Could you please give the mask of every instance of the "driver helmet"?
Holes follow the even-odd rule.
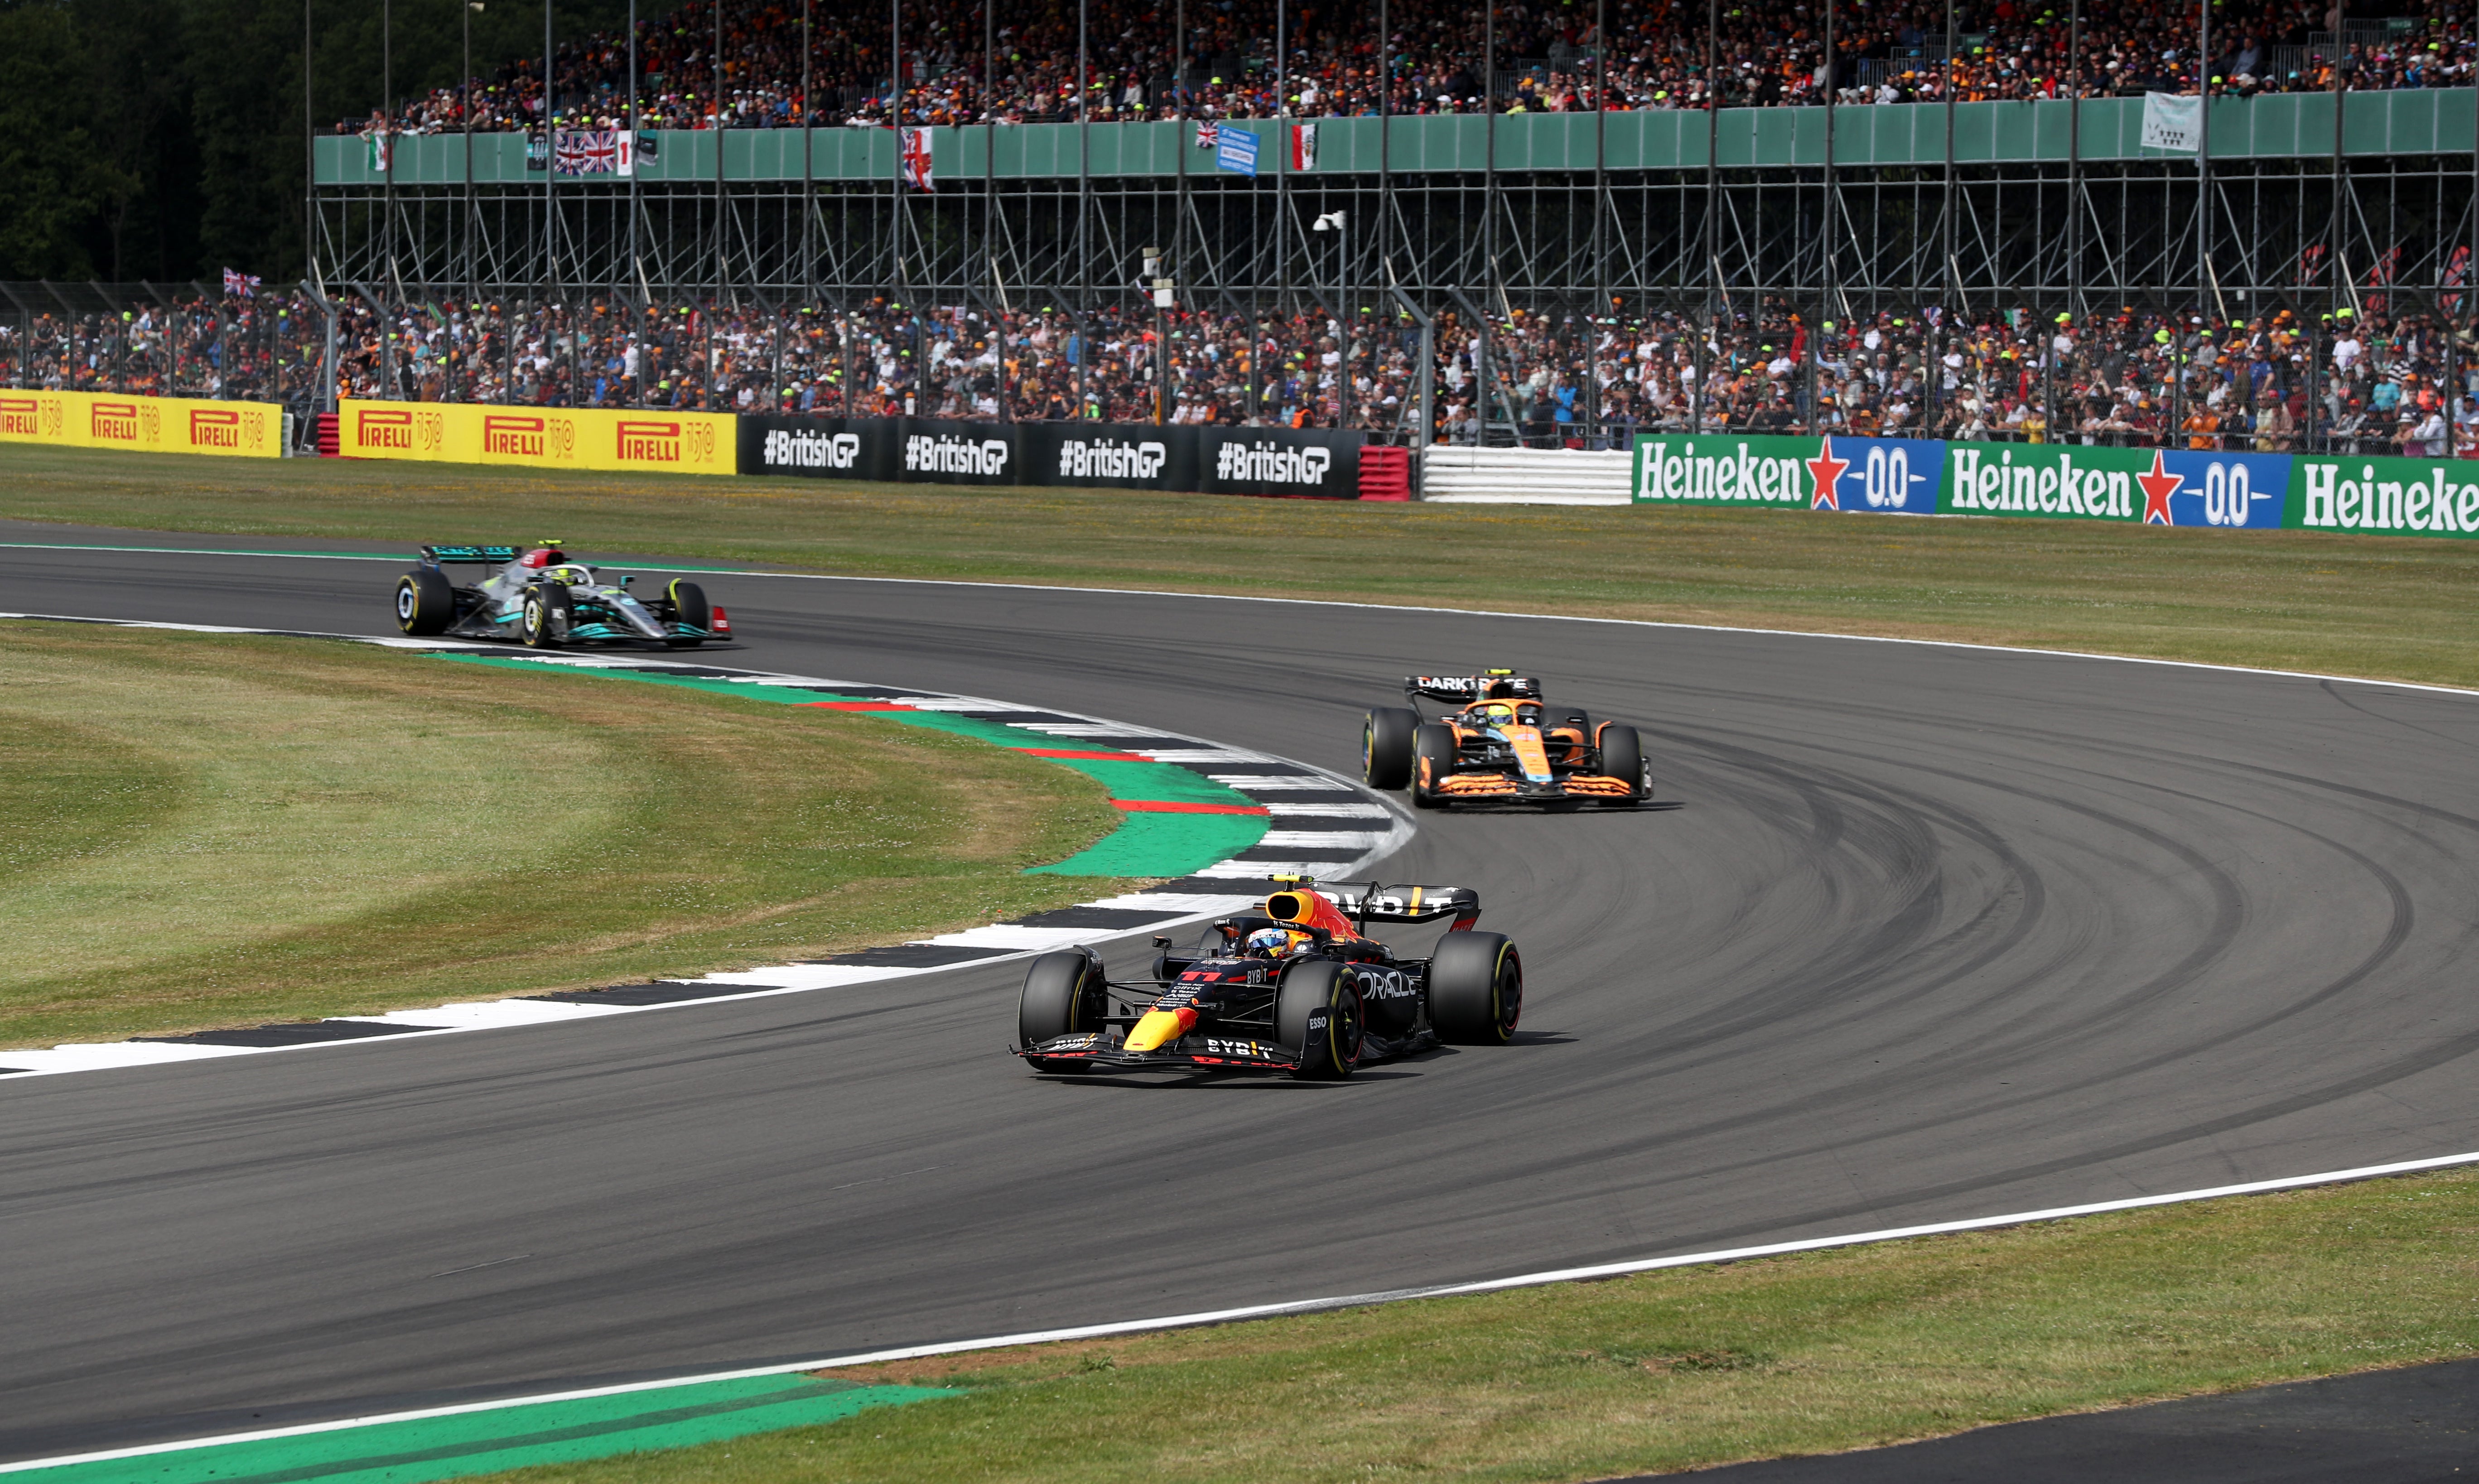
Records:
[[[1513,724],[1516,719],[1516,712],[1513,705],[1503,703],[1490,703],[1476,708],[1480,719],[1488,725],[1501,726]]]
[[[1307,940],[1307,934],[1277,927],[1268,927],[1256,930],[1247,936],[1243,951],[1246,957],[1276,959],[1288,957],[1297,945]]]

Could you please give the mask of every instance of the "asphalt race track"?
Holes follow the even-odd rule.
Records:
[[[1441,1054],[1339,1085],[1035,1079],[1008,1056],[1016,972],[999,968],[566,1026],[0,1084],[1,1460],[588,1383],[2120,1198],[2478,1149],[2479,698],[2241,673],[1827,638],[1076,591],[717,576],[705,581],[744,637],[735,664],[1041,703],[1356,769],[1359,714],[1412,674],[1508,663],[1546,677],[1553,696],[1644,726],[1666,810],[1430,817],[1387,878],[1470,884],[1524,950],[1530,989],[1519,1046]],[[277,558],[0,550],[0,609],[384,633],[392,566]],[[0,540],[277,548],[265,538],[145,537],[13,525]]]

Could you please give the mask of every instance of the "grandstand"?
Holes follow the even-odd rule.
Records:
[[[623,35],[567,38],[538,61],[313,131],[312,284],[253,302],[124,286],[74,310],[53,286],[22,286],[3,350],[22,384],[255,388],[308,410],[345,396],[778,411],[1349,425],[1390,440],[1610,446],[1645,426],[2403,448],[2479,437],[2469,270],[2479,231],[2471,22],[2458,4],[2370,19],[2295,3],[2201,14],[2138,0],[1955,5],[1535,3],[1331,9],[1257,0],[1162,7],[901,4],[887,21],[793,3],[723,0],[675,9]],[[2144,146],[2145,92],[2193,92],[2198,67],[2212,86],[2203,152]],[[1253,173],[1217,146],[1246,138]]]

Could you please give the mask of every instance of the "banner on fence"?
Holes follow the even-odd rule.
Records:
[[[2298,455],[2287,458],[2293,469],[2282,524],[2291,528],[2356,531],[2400,535],[2479,535],[2479,461]]]
[[[1710,434],[1694,436],[1656,435],[1638,438],[1632,489],[1636,503],[1712,502],[1912,514],[1936,513],[1944,467],[1944,445],[1929,441],[1863,437]]]
[[[740,418],[740,472],[811,477],[1000,486],[1055,486],[1354,499],[1358,494],[1360,433],[1312,429],[1166,426],[1081,422],[999,422],[920,418],[824,418],[752,416]]]
[[[396,402],[347,399],[340,403],[339,452],[347,457],[487,464],[623,472],[731,474],[737,472],[738,442],[732,414]]]
[[[2104,521],[2183,526],[2352,530],[2398,535],[2479,535],[2479,462],[2347,455],[2294,455],[2243,451],[1843,437],[1804,438],[1730,434],[1654,434],[1636,440],[1633,497],[1637,503],[1710,502],[1801,508]]]
[[[272,458],[282,456],[283,408],[271,403],[161,397],[93,393],[0,390],[0,442],[174,453]]]

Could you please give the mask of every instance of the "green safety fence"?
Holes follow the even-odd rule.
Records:
[[[1699,171],[1714,159],[1724,167],[1817,167],[1827,161],[1827,110],[1784,107],[1723,110],[1711,122],[1701,111],[1665,110],[1603,114],[1443,115],[1316,119],[1312,175],[1373,174],[1382,166],[1402,173],[1477,172],[1494,158],[1499,171]],[[1855,168],[1944,165],[1950,115],[1953,157],[1960,165],[2192,160],[2139,144],[2142,98],[1960,103],[1863,106],[1832,110],[1832,161]],[[2341,109],[2339,149],[2347,157],[2469,155],[2479,144],[2479,94],[2466,88],[2376,91],[2285,93],[2213,99],[2210,134],[2213,160],[2328,158],[2336,148],[2335,108]],[[952,182],[1128,177],[1218,176],[1214,151],[1196,148],[1193,122],[932,128],[933,180]],[[803,180],[818,181],[892,183],[899,160],[891,129],[831,127],[806,130],[653,131],[635,179],[656,184]],[[616,173],[553,176],[529,157],[524,134],[398,136],[389,164],[398,186],[525,183],[600,192],[627,187]],[[388,182],[368,141],[355,135],[316,139],[313,170],[319,186],[371,186]],[[1234,125],[1261,135],[1257,172],[1266,182],[1291,166],[1274,120],[1240,120]]]

